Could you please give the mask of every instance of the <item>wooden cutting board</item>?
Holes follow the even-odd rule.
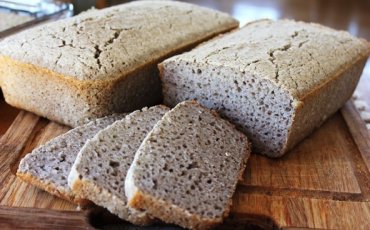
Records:
[[[303,228],[316,229],[370,229],[370,138],[363,122],[351,102],[348,102],[341,111],[336,114],[298,146],[283,158],[275,160],[256,155],[251,156],[243,179],[240,183],[235,194],[231,215],[219,229],[245,229],[250,228],[261,229],[299,229]],[[18,114],[7,131],[0,140],[0,229],[9,228],[56,228],[65,229],[78,228],[87,229],[97,227],[119,227],[123,229],[138,229],[125,222],[121,221],[101,208],[93,207],[84,211],[79,211],[76,206],[40,190],[19,180],[15,175],[19,161],[23,156],[37,146],[58,135],[66,132],[68,128],[26,112],[19,112],[1,102],[0,121],[0,128],[11,122],[4,114]],[[166,229],[178,229],[173,226],[160,226]],[[146,229],[158,229],[157,225]]]

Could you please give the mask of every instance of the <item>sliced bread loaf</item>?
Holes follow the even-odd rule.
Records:
[[[179,104],[162,118],[145,139],[136,153],[135,158],[126,177],[125,186],[125,191],[130,207],[146,210],[150,214],[168,223],[174,223],[186,228],[197,229],[205,229],[221,222],[228,214],[237,182],[244,170],[246,162],[250,154],[250,146],[246,137],[227,121],[223,120],[214,112],[207,109],[192,101],[187,101]]]
[[[134,158],[135,153],[145,137],[152,129],[155,125],[169,109],[162,105],[136,111],[128,115],[124,119],[114,123],[98,133],[93,139],[89,140],[79,153],[68,178],[68,182],[73,192],[84,198],[92,201],[96,204],[104,207],[121,218],[136,224],[143,225],[150,223],[150,219],[146,213],[131,209],[127,205],[127,199],[124,192],[124,183],[127,172]]]
[[[0,42],[0,83],[6,101],[10,104],[48,118],[74,127],[94,118],[105,116],[117,112],[126,112],[159,103],[162,99],[157,64],[165,58],[188,49],[209,38],[223,32],[228,31],[238,26],[238,22],[228,15],[217,11],[182,2],[172,1],[133,1],[129,3],[100,10],[89,11],[80,15],[35,27],[7,38]]]
[[[24,157],[21,161],[16,175],[23,180],[36,186],[52,194],[75,203],[82,203],[84,200],[77,196],[69,188],[67,180],[69,173],[78,153],[87,140],[92,137],[100,130],[111,124],[115,121],[123,118],[126,114],[116,114],[93,121],[83,126],[77,127],[53,139],[41,146],[35,149]]]
[[[255,150],[271,157],[278,157],[284,154],[310,133],[343,105],[346,100],[352,95],[370,51],[369,43],[364,40],[356,38],[346,32],[338,31],[315,24],[283,20],[276,21],[260,20],[249,24],[238,30],[203,44],[191,51],[168,59],[160,65],[164,99],[165,104],[172,106],[184,100],[196,99],[203,105],[209,108],[217,109],[222,115],[228,118],[245,132],[251,140]]]

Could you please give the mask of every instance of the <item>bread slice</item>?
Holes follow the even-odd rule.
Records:
[[[189,49],[203,41],[218,34],[238,27],[238,22],[230,16],[224,13],[187,3],[174,1],[133,1],[129,3],[98,10],[89,11],[71,18],[45,24],[21,32],[13,36],[8,37],[0,42],[0,83],[6,101],[13,106],[27,110],[48,118],[73,127],[80,125],[94,118],[101,117],[117,112],[129,112],[144,106],[156,105],[162,101],[161,88],[158,72],[157,64],[166,58]]]
[[[127,171],[133,160],[136,151],[147,134],[151,131],[153,127],[169,109],[167,107],[159,105],[148,109],[145,108],[140,111],[136,111],[128,115],[124,119],[114,123],[98,133],[93,139],[89,140],[80,152],[72,168],[68,181],[72,191],[82,197],[92,201],[96,204],[104,207],[121,218],[139,225],[144,225],[150,223],[150,219],[146,213],[130,209],[127,205],[127,200],[124,191],[124,182]]]
[[[98,119],[87,124],[73,129],[49,141],[43,145],[35,149],[21,160],[17,172],[17,176],[21,179],[38,187],[50,193],[59,197],[75,203],[82,204],[85,200],[81,198],[71,191],[68,185],[67,179],[73,164],[76,158],[78,153],[87,140],[92,137],[100,130],[111,124],[115,121],[123,118],[126,114],[115,114],[107,117]]]
[[[260,20],[248,24],[240,29],[203,44],[189,52],[168,59],[160,65],[164,99],[165,104],[173,106],[182,101],[196,98],[202,105],[219,111],[221,115],[226,117],[241,128],[251,140],[255,151],[271,157],[277,157],[281,156],[292,148],[342,106],[347,99],[352,95],[370,51],[369,43],[364,40],[356,38],[346,32],[338,31],[315,24],[283,20],[276,21]]]
[[[237,130],[227,121],[222,119],[214,112],[201,106],[193,101],[187,101],[179,104],[162,118],[145,139],[136,153],[135,158],[126,177],[125,190],[129,206],[134,208],[146,210],[149,214],[168,223],[174,223],[186,228],[195,229],[204,229],[209,228],[221,222],[228,214],[237,182],[241,176],[250,153],[250,145],[246,136]]]

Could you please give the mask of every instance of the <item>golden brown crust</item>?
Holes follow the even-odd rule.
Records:
[[[51,194],[75,204],[82,206],[82,207],[91,204],[91,202],[87,200],[74,195],[74,194],[69,193],[58,190],[53,184],[49,183],[45,183],[37,178],[27,173],[21,173],[17,172],[17,177],[24,181],[37,187]]]
[[[136,191],[129,203],[129,206],[138,209],[144,209],[148,211],[152,215],[158,218],[167,223],[174,223],[183,227],[191,229],[209,229],[223,222],[222,218],[209,219],[211,218],[203,218],[195,214],[192,214],[174,205],[172,205],[165,201],[156,199],[139,191]]]
[[[81,179],[76,179],[72,181],[71,187],[72,191],[79,195],[81,197],[85,197],[85,191],[100,191],[100,193],[105,192],[93,184],[89,181]],[[117,215],[121,218],[126,220],[136,225],[142,226],[146,226],[151,224],[155,221],[147,215],[137,216],[128,214],[119,216],[118,213],[112,213],[116,215]]]
[[[289,151],[292,147],[315,129],[321,125],[327,117],[331,116],[335,112],[350,98],[356,86],[364,65],[365,65],[368,56],[362,57],[342,68],[327,81],[320,85],[320,86],[313,89],[300,100],[296,102],[295,109],[295,115],[292,119],[292,124],[288,134],[286,143],[281,153],[281,155]],[[305,126],[305,120],[311,119],[310,126]],[[314,108],[314,112],[309,110]],[[312,122],[313,120],[317,122]]]

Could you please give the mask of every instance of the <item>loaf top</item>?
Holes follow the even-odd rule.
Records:
[[[347,32],[334,30],[317,24],[300,22],[289,20],[280,20],[276,21],[266,20],[260,20],[248,24],[239,30],[212,40],[187,53],[168,59],[164,62],[181,61],[203,63],[209,65],[230,67],[247,74],[250,74],[258,78],[264,78],[271,81],[280,88],[288,92],[293,98],[300,99],[304,97],[317,87],[328,81],[337,75],[339,71],[352,65],[357,61],[368,56],[370,52],[370,45],[364,40],[353,37]]]
[[[19,61],[43,67],[69,77],[80,80],[107,80],[122,76],[131,72],[144,65],[155,61],[176,50],[180,49],[211,36],[238,26],[238,22],[226,14],[190,4],[172,1],[137,1],[101,10],[95,10],[67,19],[58,21],[40,26],[9,37],[0,43],[0,54]]]

